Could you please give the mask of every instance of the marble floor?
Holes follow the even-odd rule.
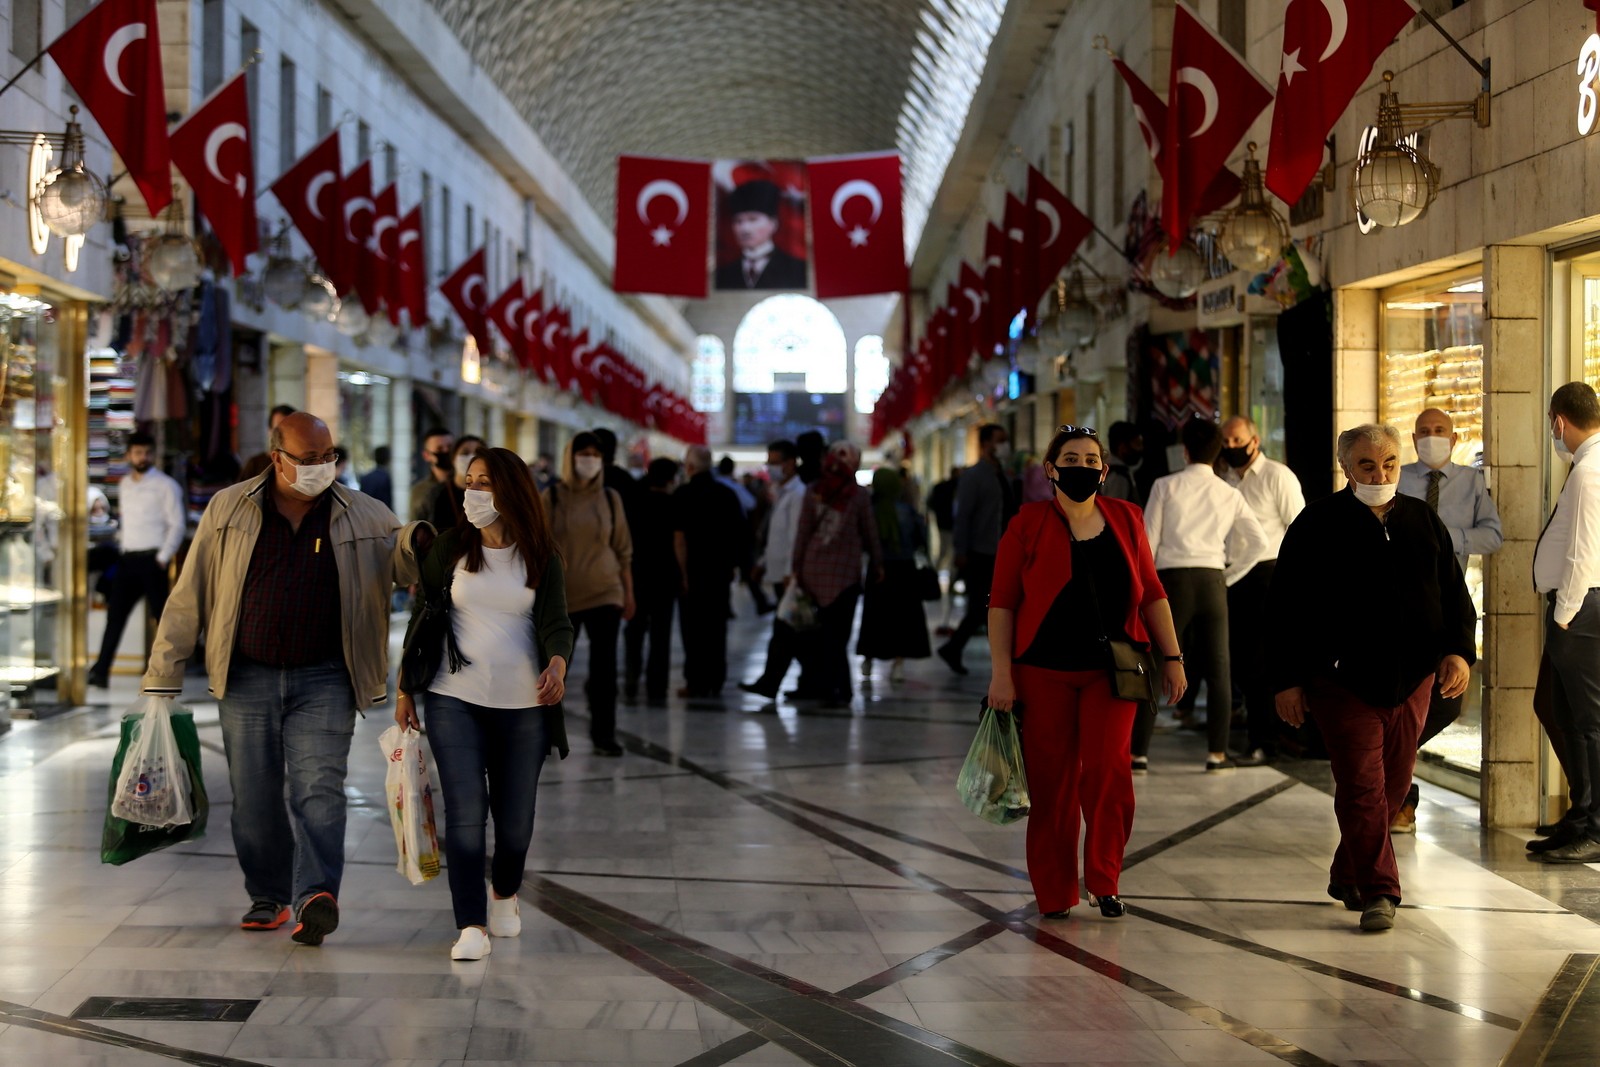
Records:
[[[396,873],[376,737],[390,720],[381,710],[357,724],[341,926],[320,950],[293,945],[287,934],[239,931],[245,900],[227,829],[228,793],[214,705],[194,700],[213,810],[208,836],[117,868],[99,864],[98,846],[118,711],[134,689],[120,679],[107,705],[16,727],[0,746],[0,1065],[32,1067],[211,1065],[674,1064],[983,1065],[1114,1064],[1476,1065],[1594,1061],[1562,1058],[1566,1005],[1595,1001],[1588,984],[1600,943],[1600,873],[1528,863],[1519,833],[1480,831],[1473,803],[1425,785],[1417,835],[1396,840],[1407,897],[1394,932],[1366,936],[1323,889],[1335,835],[1324,764],[1294,763],[1207,776],[1197,734],[1158,735],[1149,776],[1136,779],[1139,808],[1122,888],[1130,914],[1114,922],[1081,905],[1065,921],[1040,920],[1024,873],[1023,826],[988,826],[959,807],[952,783],[972,734],[985,675],[976,643],[963,679],[935,659],[909,664],[905,683],[890,685],[885,664],[848,710],[803,713],[730,691],[725,705],[621,710],[624,759],[590,754],[579,696],[569,714],[573,756],[545,767],[518,940],[497,940],[487,961],[453,965],[446,954],[454,935],[444,878],[414,888]],[[755,677],[767,624],[747,613],[730,627],[734,679]],[[172,1010],[210,1008],[213,1021],[183,1021]]]

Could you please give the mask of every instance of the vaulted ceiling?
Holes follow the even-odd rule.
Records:
[[[429,0],[477,62],[515,104],[604,220],[612,219],[616,156],[637,154],[703,158],[799,158],[898,148],[905,159],[907,243],[915,244],[960,135],[1007,0]]]

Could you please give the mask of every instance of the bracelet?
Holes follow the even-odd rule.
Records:
[[[1184,664],[1184,657],[1181,652],[1174,655],[1164,655],[1163,658],[1164,662]]]

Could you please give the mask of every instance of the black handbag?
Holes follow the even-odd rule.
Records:
[[[1102,630],[1101,641],[1108,649],[1111,686],[1116,697],[1124,700],[1157,703],[1155,684],[1156,668],[1154,657],[1147,646],[1143,648],[1131,641],[1113,640]],[[1095,620],[1104,622],[1096,582],[1092,570],[1087,570]],[[1066,528],[1070,539],[1076,543],[1069,521],[1052,506],[1053,510]]]
[[[455,645],[451,615],[450,587],[453,582],[454,568],[450,567],[443,587],[435,596],[424,599],[421,609],[414,614],[404,639],[402,656],[398,672],[398,691],[414,696],[426,692],[437,675],[448,650],[452,674],[470,662],[461,657]]]
[[[919,560],[915,574],[916,586],[920,599],[927,602],[942,600],[943,592],[940,582],[939,571],[929,563],[923,560]]]

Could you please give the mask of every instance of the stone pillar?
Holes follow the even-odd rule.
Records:
[[[1333,340],[1334,375],[1334,427],[1336,433],[1360,424],[1376,421],[1379,412],[1380,347],[1378,334],[1380,323],[1378,290],[1345,288],[1334,291]],[[1335,459],[1335,486],[1343,486],[1343,480]]]
[[[1546,262],[1543,248],[1527,246],[1490,246],[1485,253],[1484,287],[1487,319],[1484,364],[1485,412],[1485,462],[1506,538],[1500,551],[1485,558],[1484,682],[1481,818],[1486,826],[1528,826],[1539,822],[1541,733],[1531,705],[1542,648],[1542,605],[1530,582],[1533,555],[1545,514],[1544,485],[1546,378],[1544,351]]]
[[[422,429],[413,426],[412,379],[405,377],[394,377],[389,392],[390,416],[390,431],[387,439],[381,442],[389,445],[392,451],[391,475],[394,488],[394,510],[403,520],[410,517],[405,513],[414,459],[420,447],[415,435]]]
[[[339,440],[342,407],[339,390],[338,373],[338,358],[334,353],[319,349],[307,348],[305,352],[304,383],[304,409],[325,422],[328,426],[335,441]]]

